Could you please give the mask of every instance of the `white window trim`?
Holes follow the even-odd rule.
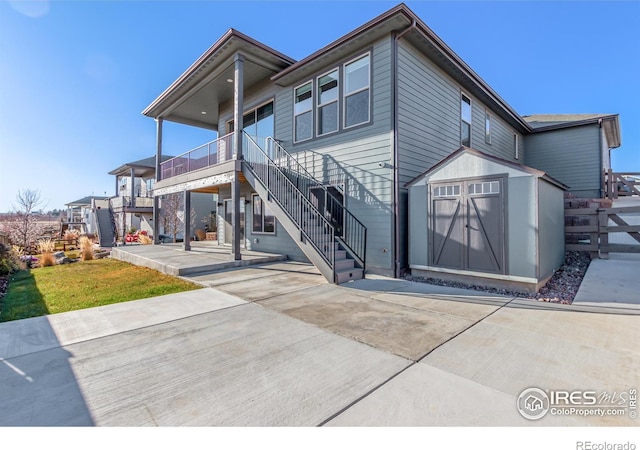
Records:
[[[371,92],[372,72],[372,63],[371,52],[369,51],[358,56],[342,64],[342,74],[343,90],[341,98],[342,100],[342,111],[343,119],[342,121],[343,131],[348,129],[371,123],[372,119],[372,110],[371,105],[372,97]],[[367,121],[348,126],[346,124],[347,117],[346,112],[346,98],[351,96],[369,89],[368,104],[368,119]],[[369,57],[368,86],[348,93],[346,90],[346,66],[365,57]]]
[[[264,211],[265,203],[263,199],[257,194],[251,194],[251,235],[276,235],[277,221],[274,214],[274,232],[258,231],[254,231],[253,226],[254,202],[254,198],[259,198],[262,203],[263,208],[262,213],[262,225],[261,227],[264,231],[264,223],[265,215]],[[246,219],[246,211],[245,213],[245,221]]]
[[[517,133],[514,133],[513,135],[514,151],[514,159],[518,160],[520,159],[519,144],[519,137]]]
[[[314,128],[315,118],[314,111],[315,97],[314,93],[315,85],[313,78],[293,88],[293,118],[292,139],[293,143],[297,143],[304,142],[310,140],[314,138]],[[296,118],[305,113],[295,114],[296,96],[296,90],[308,84],[311,84],[311,118],[312,132],[310,137],[302,140],[297,140],[296,131]]]
[[[473,139],[473,100],[471,96],[462,91],[460,91],[459,103],[460,107],[460,143],[462,146],[462,127],[463,123],[467,123],[469,126],[469,143],[468,147],[472,147]],[[470,122],[465,121],[462,116],[462,102],[463,96],[469,100],[470,116]]]
[[[336,128],[335,130],[325,133],[320,133],[319,121],[320,117],[320,111],[321,107],[329,105],[332,103],[337,103],[337,111],[339,116],[340,110],[340,96],[341,81],[342,75],[338,66],[316,77],[315,84],[315,89],[320,89],[320,78],[321,78],[335,71],[339,74],[337,75],[338,83],[338,94],[335,100],[325,103],[320,103],[320,95],[317,96],[317,103],[315,107],[317,114],[315,115],[316,119],[316,124],[315,131],[317,137],[326,136],[340,131],[340,116],[337,117]]]

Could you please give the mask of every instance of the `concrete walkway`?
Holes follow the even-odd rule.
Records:
[[[161,426],[272,425],[523,425],[639,425],[630,415],[604,417],[560,416],[548,415],[538,421],[525,420],[516,409],[517,398],[525,388],[584,390],[612,393],[637,388],[640,361],[638,311],[592,306],[554,305],[376,277],[339,286],[329,285],[312,266],[288,262],[256,266],[188,277],[209,287],[198,291],[0,324],[0,425],[157,425]]]
[[[592,261],[574,300],[573,305],[580,306],[598,305],[614,308],[640,310],[640,254],[609,253],[609,259],[596,259]],[[612,243],[640,246],[640,243],[626,233],[610,233],[608,240]],[[622,198],[614,201],[613,207],[621,207],[640,206],[640,200],[636,197]],[[620,214],[621,218],[630,225],[640,225],[640,214]]]

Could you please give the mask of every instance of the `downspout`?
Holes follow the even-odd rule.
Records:
[[[393,223],[394,249],[394,278],[400,278],[400,252],[399,215],[400,193],[399,182],[400,178],[399,169],[399,154],[398,149],[399,145],[398,132],[398,42],[407,33],[416,27],[416,20],[413,20],[410,26],[398,34],[394,36],[392,52],[393,51],[392,61],[393,67],[392,75],[393,95],[393,191]]]
[[[602,136],[603,128],[602,130],[603,123],[602,119],[598,119],[599,131],[599,146],[598,150],[599,156],[600,190],[600,198],[604,198],[605,188],[604,184],[606,181],[604,175],[604,170],[602,146]]]

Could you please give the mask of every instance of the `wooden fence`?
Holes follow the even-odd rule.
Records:
[[[566,251],[590,251],[592,258],[608,259],[609,253],[640,253],[640,225],[629,224],[625,219],[624,214],[633,214],[640,217],[640,206],[622,207],[603,207],[603,203],[591,203],[585,207],[565,207],[565,221]],[[611,233],[626,233],[636,242],[632,244],[611,243],[609,238]]]
[[[622,196],[640,196],[640,172],[630,172],[624,173],[614,172],[611,168],[604,171],[604,185],[605,197],[609,199],[616,199]]]

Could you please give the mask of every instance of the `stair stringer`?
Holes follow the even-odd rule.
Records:
[[[269,207],[275,216],[279,223],[285,230],[305,255],[331,284],[336,282],[333,269],[311,243],[307,240],[298,226],[271,196],[266,188],[259,179],[256,178],[252,171],[248,166],[246,162],[242,163],[242,172],[248,182],[260,197]]]

